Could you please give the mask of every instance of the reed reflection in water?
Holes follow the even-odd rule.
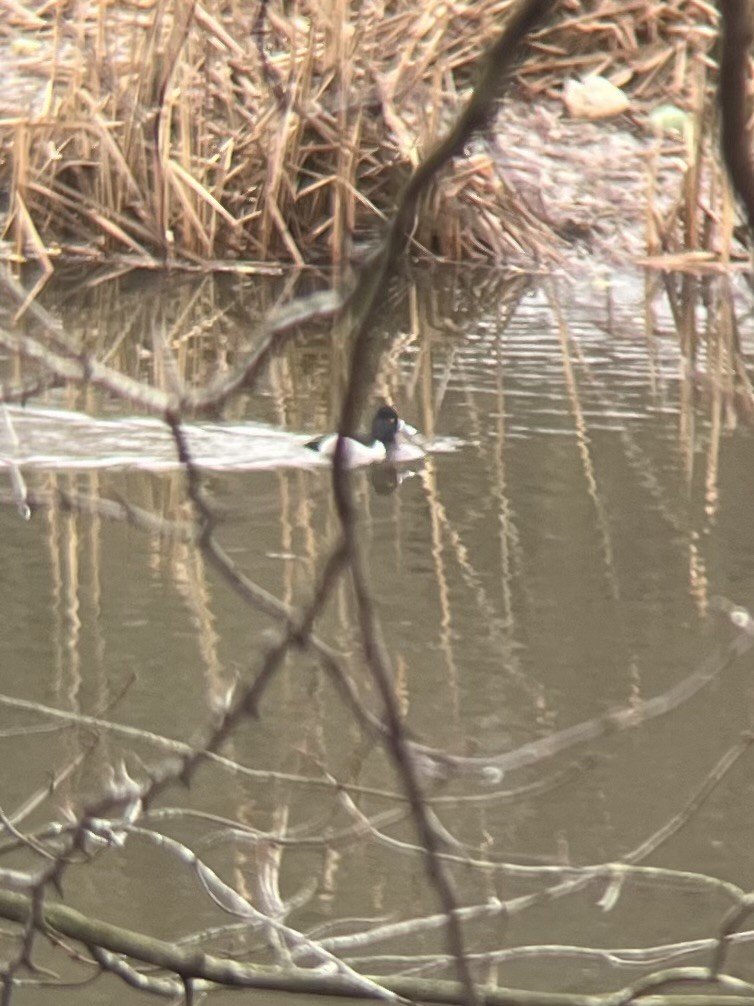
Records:
[[[664,963],[706,962],[722,915],[746,877],[752,820],[747,744],[750,698],[745,639],[710,603],[714,594],[748,605],[754,579],[754,539],[747,514],[753,465],[743,347],[723,281],[704,283],[705,299],[689,303],[693,285],[619,275],[604,283],[526,280],[508,284],[466,275],[421,282],[395,299],[381,335],[386,352],[373,397],[390,401],[431,440],[452,447],[375,485],[374,472],[353,472],[364,551],[400,701],[454,880],[476,973],[510,986],[598,991],[622,986],[653,967],[638,950],[676,942]],[[226,701],[231,688],[255,674],[279,631],[263,605],[248,606],[229,590],[193,541],[183,473],[114,464],[63,469],[62,463],[23,468],[32,502],[64,498],[22,522],[11,504],[0,512],[6,583],[0,695],[8,726],[25,731],[7,738],[2,805],[29,829],[79,806],[124,767],[136,778],[165,754],[165,744],[128,727],[191,744]],[[275,947],[257,948],[259,933],[217,911],[191,868],[153,834],[163,831],[201,856],[234,890],[274,917],[288,898],[286,922],[367,975],[421,966],[444,978],[453,974],[411,820],[388,758],[314,652],[292,653],[252,719],[197,774],[189,791],[170,790],[133,827],[127,842],[81,867],[68,899],[85,913],[176,939],[204,929],[203,947],[218,953],[232,946],[255,960],[277,960]],[[275,468],[205,472],[202,480],[221,523],[217,540],[241,572],[284,606],[304,603],[338,529],[327,469]],[[97,310],[96,298],[77,307],[82,343],[96,331],[99,354],[130,374],[162,380],[154,331],[169,332],[186,379],[204,382],[247,350],[243,298],[227,302],[207,283],[153,303],[141,290],[113,302],[136,333],[126,340]],[[236,400],[228,420],[301,433],[332,427],[349,349],[337,333],[291,340],[270,363],[264,395]],[[379,718],[380,702],[364,669],[351,585],[344,579],[314,627],[365,711]],[[113,418],[113,408],[89,390],[50,392],[43,405]],[[123,502],[174,523],[170,535],[130,524]],[[46,793],[52,768],[58,771],[55,793]],[[602,948],[624,948],[608,961]]]

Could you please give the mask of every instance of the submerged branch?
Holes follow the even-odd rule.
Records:
[[[152,982],[149,990],[162,994],[180,995],[186,981],[193,981],[197,990],[212,985],[223,985],[230,988],[251,988],[305,995],[318,995],[371,1000],[377,998],[377,990],[358,985],[344,975],[298,970],[282,970],[242,964],[197,951],[193,946],[186,947],[95,919],[67,906],[47,900],[43,907],[43,923],[58,934],[87,946],[126,956],[149,966],[179,975],[181,980]],[[580,994],[535,992],[508,987],[478,988],[478,1001],[486,1006],[611,1006],[617,1002],[629,1002],[639,982],[620,993],[585,996]],[[381,984],[388,998],[400,997],[415,1001],[454,1004],[467,1003],[464,988],[456,982],[405,977],[373,977],[372,982]],[[33,916],[30,898],[0,890],[0,917],[24,925]],[[672,1006],[720,1006],[719,994],[675,994]],[[710,978],[708,970],[700,968],[677,968],[672,970],[675,981],[695,982],[702,987]],[[718,975],[719,987],[735,991],[751,988],[724,975]],[[724,999],[731,1006],[754,1006],[754,995],[750,993]],[[654,980],[650,976],[641,980],[641,989],[652,989]],[[131,970],[132,984],[137,973]],[[658,1000],[643,999],[648,1004]]]

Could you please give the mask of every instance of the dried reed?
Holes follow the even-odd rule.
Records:
[[[408,171],[447,125],[472,79],[477,59],[515,0],[466,0],[460,4],[330,0],[245,5],[233,0],[120,0],[116,3],[47,4],[38,15],[28,2],[4,0],[0,55],[7,87],[0,104],[0,191],[6,191],[6,256],[38,258],[48,271],[59,252],[92,258],[121,254],[143,263],[237,261],[249,269],[249,260],[343,261],[380,227]],[[554,23],[534,39],[519,78],[530,95],[553,94],[569,74],[619,68],[642,96],[680,86],[690,59],[713,43],[716,11],[701,0],[656,3],[595,0],[578,8],[563,0]],[[442,179],[417,220],[416,244],[450,259],[541,259],[551,254],[552,235],[517,201],[492,152],[481,140],[453,177]]]

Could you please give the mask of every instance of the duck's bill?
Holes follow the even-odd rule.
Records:
[[[409,437],[413,437],[417,435],[418,431],[417,429],[403,420],[399,420],[398,427],[398,432],[399,432]]]

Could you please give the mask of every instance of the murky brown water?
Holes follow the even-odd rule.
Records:
[[[724,326],[729,290],[713,283],[691,312],[642,275],[513,284],[470,277],[426,277],[394,301],[384,327],[394,336],[375,388],[439,448],[389,492],[377,492],[368,472],[354,473],[364,549],[403,712],[416,740],[474,761],[458,763],[468,773],[430,788],[441,823],[462,844],[450,869],[461,905],[476,906],[545,890],[566,878],[539,868],[620,861],[684,811],[689,817],[643,858],[619,890],[602,879],[501,916],[467,922],[467,949],[500,953],[478,973],[513,987],[597,992],[618,988],[660,964],[631,961],[632,950],[713,937],[731,901],[720,881],[749,884],[754,801],[750,755],[745,754],[697,806],[689,806],[715,766],[751,726],[751,659],[746,656],[681,699],[673,689],[721,651],[733,630],[708,608],[713,594],[754,604],[754,439],[730,388],[729,359],[707,348],[707,332]],[[188,742],[199,736],[231,682],[250,680],[269,642],[273,623],[235,598],[194,548],[103,518],[41,509],[26,523],[11,504],[0,509],[3,593],[0,665],[3,812],[11,815],[57,773],[73,770],[18,826],[30,831],[100,793],[109,769],[123,758],[135,778],[161,754],[157,746],[89,723],[75,725],[8,704],[15,698]],[[367,741],[313,657],[291,657],[265,697],[260,720],[246,723],[223,752],[249,772],[216,765],[202,767],[189,790],[170,790],[123,846],[68,871],[65,899],[86,913],[172,940],[215,925],[238,927],[205,940],[206,949],[228,949],[240,923],[214,906],[191,868],[148,838],[147,829],[163,830],[200,854],[230,884],[259,904],[259,863],[251,838],[227,834],[230,821],[296,838],[282,853],[279,883],[283,899],[317,884],[286,922],[321,937],[437,912],[409,823],[387,823],[381,835],[322,836],[355,825],[327,780],[347,784],[362,813],[374,816],[403,805],[386,753]],[[236,464],[222,463],[222,430],[211,428],[219,459],[205,485],[224,518],[217,536],[242,571],[288,604],[302,602],[337,530],[327,470],[289,464],[292,440],[282,437],[286,464],[253,450]],[[39,404],[66,414],[17,420],[16,457],[32,491],[62,487],[129,502],[169,518],[188,517],[181,473],[172,466],[172,446],[145,427],[74,424],[71,411],[116,420],[123,408],[82,390],[50,392]],[[216,371],[218,336],[227,368],[244,352],[253,313],[275,293],[182,284],[163,287],[131,281],[120,289],[68,297],[61,309],[69,328],[114,364],[146,377],[163,373],[149,334],[158,326],[170,335],[183,374],[199,381]],[[339,338],[315,333],[290,345],[273,361],[263,394],[236,402],[227,421],[301,434],[333,423],[347,352]],[[669,708],[627,731],[585,733],[552,756],[500,774],[500,756],[616,710],[663,696]],[[365,706],[379,713],[378,698],[360,657],[355,607],[342,583],[316,629],[338,651]],[[365,974],[401,970],[392,956],[446,953],[442,929],[419,930],[355,948],[331,945]],[[19,1003],[143,1002],[143,995],[109,980],[61,992],[25,987]],[[41,950],[39,959],[70,977],[87,973]],[[747,947],[734,953],[732,971],[754,980]],[[707,963],[705,952],[673,958],[672,964]],[[30,866],[18,852],[0,866]],[[435,960],[427,975],[453,976]]]

